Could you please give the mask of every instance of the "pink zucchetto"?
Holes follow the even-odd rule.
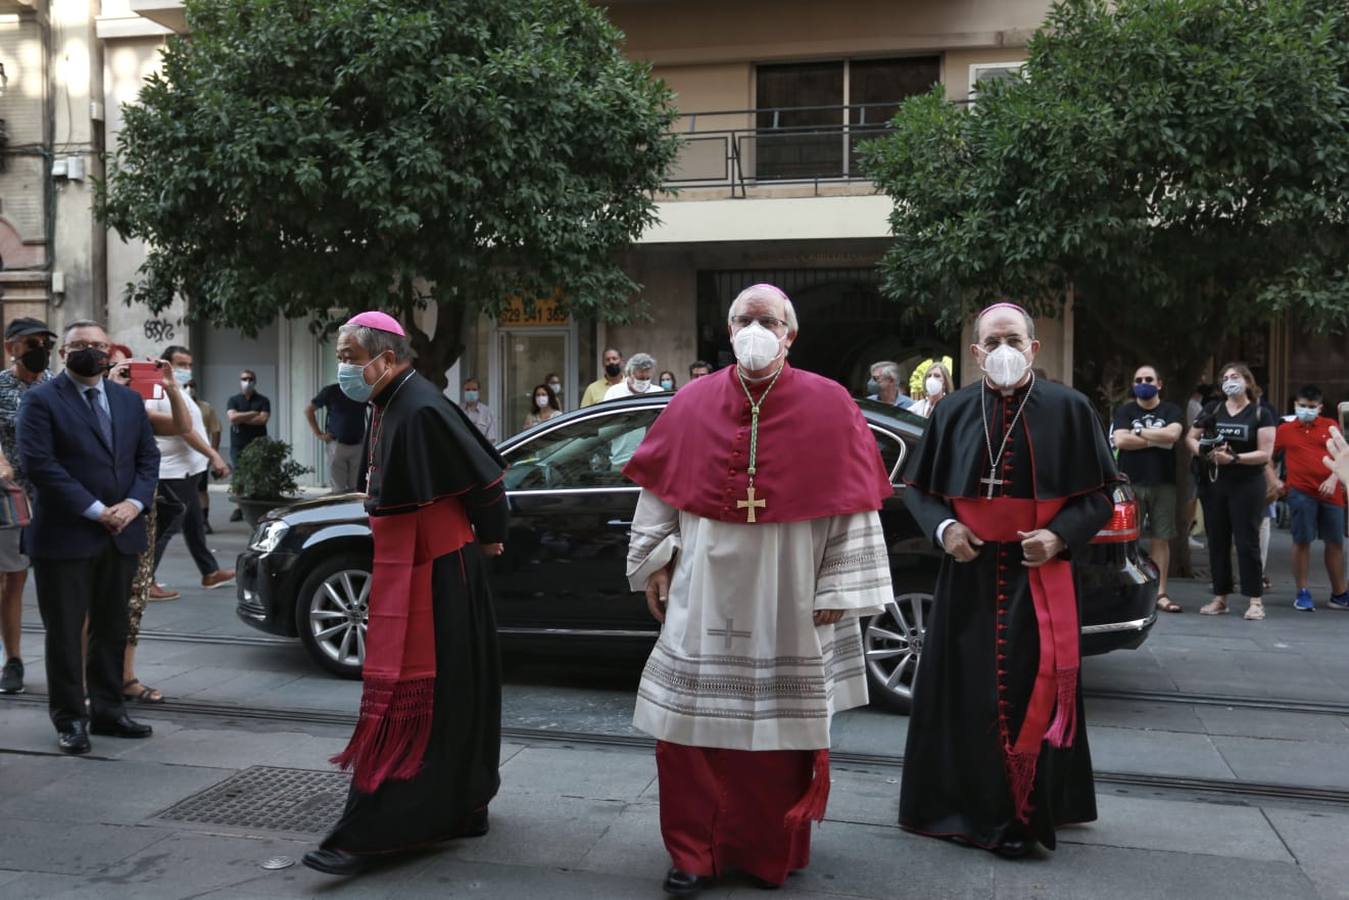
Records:
[[[355,315],[346,322],[346,326],[361,326],[394,334],[401,337],[406,337],[406,331],[395,318],[381,311],[375,310],[368,310]]]
[[[997,309],[1004,308],[1015,310],[1029,319],[1029,313],[1021,306],[1009,301],[999,301],[987,307],[980,312],[977,318],[981,318],[987,314]]]

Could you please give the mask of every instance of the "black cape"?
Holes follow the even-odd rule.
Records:
[[[434,560],[432,578],[436,670],[431,734],[420,773],[410,780],[385,781],[370,795],[351,789],[344,813],[322,846],[357,853],[389,853],[430,845],[462,835],[475,811],[485,809],[499,788],[501,695],[499,651],[488,581],[488,565],[480,544],[505,541],[508,509],[501,479],[505,463],[462,412],[425,379],[415,373],[389,386],[371,401],[380,426],[367,429],[367,460],[373,459],[367,507],[372,515],[397,515],[451,495],[463,504],[478,540]]]
[[[986,543],[975,561],[963,564],[944,556],[915,684],[903,775],[899,823],[908,830],[939,837],[956,837],[982,848],[1031,836],[1053,849],[1055,827],[1096,818],[1090,757],[1079,682],[1076,737],[1072,746],[1058,750],[1043,742],[1036,770],[1029,827],[1017,822],[1005,766],[1003,729],[1014,738],[1019,731],[1035,680],[1039,657],[1039,629],[1019,543]],[[994,496],[1067,500],[1048,527],[1066,542],[1069,559],[1083,557],[1089,542],[1111,516],[1110,488],[1118,478],[1103,428],[1085,397],[1060,385],[1042,381],[1007,398],[979,383],[961,390],[938,403],[922,443],[907,465],[905,502],[926,534],[933,538],[942,521],[956,518],[951,500],[986,496],[987,487],[978,483],[990,471],[984,425],[985,410],[995,453],[1020,404],[1025,407],[1008,443],[1008,468],[998,471],[1004,481]],[[1006,643],[1004,662],[997,660],[999,625]],[[999,567],[1007,583],[999,600]],[[1010,704],[999,716],[999,697]]]

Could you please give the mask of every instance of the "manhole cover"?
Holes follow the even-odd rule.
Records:
[[[344,808],[349,786],[349,775],[335,772],[260,766],[253,766],[174,805],[155,817],[163,820],[231,827],[307,833],[324,832],[334,824]]]

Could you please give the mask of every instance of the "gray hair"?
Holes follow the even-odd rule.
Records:
[[[339,328],[338,335],[350,335],[372,358],[386,351],[392,351],[396,362],[405,362],[413,359],[415,354],[408,339],[390,332],[361,325],[344,325]]]
[[[645,353],[635,353],[627,362],[625,370],[625,374],[630,376],[638,371],[650,369],[655,369],[657,363],[655,359],[652,355]]]
[[[894,362],[886,361],[874,365],[873,369],[876,373],[875,377],[879,380],[880,377],[886,377],[898,384],[900,383],[900,370],[898,364]]]
[[[68,342],[69,334],[74,330],[81,328],[98,328],[106,333],[106,327],[101,323],[93,320],[83,319],[70,322],[64,326],[62,337],[63,342]]]
[[[741,291],[733,301],[728,312],[728,325],[737,314],[740,307],[746,302],[753,299],[757,299],[782,302],[784,306],[783,318],[786,322],[789,334],[795,334],[799,332],[799,323],[793,303],[785,293],[772,285],[762,284],[755,284]]]
[[[980,341],[980,331],[983,319],[990,313],[1003,309],[1007,309],[1017,312],[1022,316],[1026,329],[1026,336],[1028,340],[1035,340],[1035,327],[1033,319],[1025,309],[1015,304],[1007,302],[1000,302],[983,310],[976,319],[974,326],[975,340]]]

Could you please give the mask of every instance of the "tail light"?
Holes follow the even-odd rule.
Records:
[[[1137,540],[1140,536],[1139,516],[1136,502],[1129,500],[1114,503],[1112,517],[1102,530],[1092,539],[1091,543],[1125,543]]]

